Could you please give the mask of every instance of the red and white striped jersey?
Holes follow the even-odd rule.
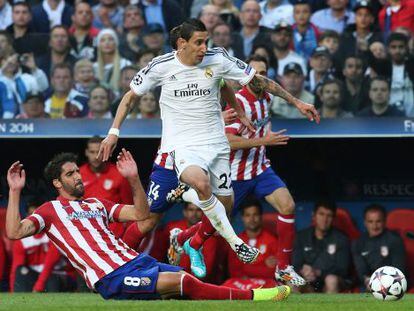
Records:
[[[130,248],[120,239],[115,237],[108,227],[108,223],[114,221],[118,221],[119,214],[124,205],[94,198],[76,201],[71,201],[59,196],[56,200],[48,202],[39,207],[33,214],[26,218],[30,220],[35,224],[36,232],[45,232],[51,241],[55,244],[59,251],[67,257],[73,266],[84,278],[89,288],[93,288],[95,283],[108,274],[135,258],[139,254]]]
[[[236,98],[239,103],[245,112],[247,117],[252,121],[256,128],[256,132],[254,133],[249,132],[242,123],[238,120],[231,124],[226,126],[226,133],[237,135],[250,139],[253,138],[260,138],[265,136],[267,131],[271,129],[269,110],[271,102],[271,94],[266,93],[263,99],[258,99],[245,87],[236,93]],[[261,146],[248,149],[231,150],[230,159],[232,180],[240,181],[241,180],[249,180],[254,178],[270,167],[270,162],[266,157],[266,153],[265,146]]]
[[[173,170],[174,168],[174,161],[172,157],[169,152],[164,152],[164,153],[159,149],[158,148],[157,154],[155,158],[154,163],[166,169]]]

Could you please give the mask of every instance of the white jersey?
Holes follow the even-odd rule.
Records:
[[[219,48],[208,49],[201,63],[195,66],[187,66],[181,63],[174,52],[155,58],[144,68],[137,73],[130,85],[132,91],[138,95],[142,95],[157,86],[162,86],[160,102],[162,125],[162,138],[160,150],[164,152],[169,152],[181,147],[222,143],[228,144],[224,131],[224,123],[221,115],[220,96],[220,82],[222,78],[237,81],[243,85],[247,84],[255,74],[255,70],[240,60],[230,56],[225,49]]]

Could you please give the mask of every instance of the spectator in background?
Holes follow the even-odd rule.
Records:
[[[271,41],[273,45],[273,55],[277,58],[278,62],[278,68],[277,75],[282,77],[284,68],[287,64],[293,62],[297,63],[301,66],[304,73],[308,72],[307,71],[306,60],[301,56],[295,52],[291,49],[292,37],[292,27],[285,22],[280,22],[282,23],[277,24],[271,34]]]
[[[349,112],[344,111],[342,107],[342,84],[339,80],[335,79],[329,79],[324,82],[320,88],[320,93],[319,98],[320,96],[321,105],[320,112],[321,118],[348,118],[353,116],[353,114]]]
[[[218,7],[220,11],[219,10],[220,19],[232,29],[235,31],[239,31],[241,27],[241,25],[239,19],[239,12],[238,8],[234,5],[232,0],[210,0],[209,2],[214,5]]]
[[[296,269],[300,270],[301,274],[309,284],[300,289],[306,292],[321,291],[328,293],[337,293],[346,288],[348,282],[350,263],[350,247],[348,238],[342,233],[332,226],[336,213],[336,206],[334,202],[324,201],[315,203],[312,219],[313,225],[306,229],[299,231],[296,236],[293,257],[293,264]]]
[[[414,56],[408,55],[408,39],[403,33],[393,33],[388,37],[387,44],[389,58],[379,59],[370,54],[369,64],[378,75],[391,78],[391,82],[390,105],[396,105],[407,117],[414,117]]]
[[[327,30],[322,33],[320,37],[319,36],[318,46],[326,47],[329,51],[331,55],[333,55],[338,51],[340,42],[340,37],[338,33],[336,31],[332,30]]]
[[[104,87],[100,85],[93,87],[89,95],[88,108],[88,113],[87,118],[92,119],[112,119],[112,114],[110,110],[110,96],[109,91]]]
[[[212,30],[212,33],[211,37],[212,41],[212,46],[215,47],[221,47],[226,49],[230,56],[233,56],[238,57],[234,54],[235,52],[231,46],[232,42],[231,33],[231,29],[229,25],[225,23],[221,22],[220,22],[214,26]]]
[[[217,272],[219,263],[218,260],[220,250],[219,247],[219,236],[213,236],[207,240],[203,246],[202,252],[204,257],[205,262],[207,271],[205,281],[214,282],[217,278]],[[186,202],[183,208],[183,212],[184,219],[167,223],[165,227],[165,232],[170,232],[171,229],[178,228],[183,231],[200,222],[203,214],[202,210],[195,205],[191,203]],[[180,267],[184,268],[185,272],[191,273],[190,264],[190,259],[187,254],[183,253],[178,261]]]
[[[161,0],[144,0],[139,2],[139,6],[144,14],[146,24],[155,23],[159,23],[162,25],[164,32],[169,32],[171,29],[180,24],[184,21],[183,11],[179,4],[178,4],[176,0],[167,0],[169,1]]]
[[[294,47],[294,51],[307,60],[311,55],[312,51],[318,46],[318,41],[320,34],[320,32],[316,26],[310,22],[311,12],[311,6],[308,1],[302,0],[298,0],[295,4],[293,14],[295,23],[293,25],[293,41]]]
[[[386,0],[387,3],[382,9],[379,13],[378,18],[379,25],[384,34],[384,37],[387,38],[389,34],[397,28],[402,26],[408,28],[414,34],[414,2],[409,0]]]
[[[94,51],[93,40],[98,34],[100,30],[92,26],[93,19],[93,15],[91,7],[87,2],[80,2],[75,5],[75,10],[72,16],[72,26],[69,28],[71,48],[72,46],[71,54],[78,59],[85,58],[91,60],[94,58]]]
[[[121,57],[118,49],[119,43],[118,37],[115,31],[111,29],[107,28],[102,30],[101,30],[97,38],[97,60],[94,64],[94,69],[95,75],[102,84],[107,84],[114,93],[118,92],[119,79],[120,75],[120,71],[122,68],[131,64],[129,60]]]
[[[333,78],[332,71],[332,56],[328,49],[324,46],[320,46],[315,48],[311,56],[309,64],[310,64],[310,70],[308,75],[307,75],[305,88],[310,92],[317,96],[319,87],[324,83],[324,81],[330,78]]]
[[[408,39],[408,46],[409,50],[408,54],[409,54],[414,56],[414,33],[411,32],[408,28],[404,27],[397,27],[394,32],[399,33],[405,34]]]
[[[73,88],[73,77],[70,65],[63,63],[54,66],[51,72],[51,79],[52,93],[45,103],[45,110],[53,119],[60,118],[73,118],[85,116],[87,112],[87,104],[88,98],[84,96]]]
[[[32,9],[32,14],[33,16],[32,21],[33,27],[35,32],[44,33],[49,33],[54,27],[62,25],[69,28],[72,22],[71,18],[73,14],[73,7],[67,3],[63,0],[43,0],[42,2],[36,5]]]
[[[203,6],[201,11],[200,13],[199,20],[203,22],[210,36],[212,35],[212,31],[216,24],[217,25],[220,21],[220,11],[219,7],[216,6],[211,4],[206,4],[208,5]]]
[[[367,62],[367,55],[370,44],[376,41],[382,41],[382,34],[374,31],[374,25],[375,19],[374,12],[374,8],[368,0],[361,0],[354,6],[355,18],[355,25],[351,25],[342,35],[340,38],[340,42],[338,52],[338,58],[343,62],[348,55],[355,55],[361,57]]]
[[[19,56],[18,54],[13,54],[2,62],[0,74],[0,116],[3,118],[14,118],[22,109],[21,105],[22,105],[29,93],[37,93],[45,91],[49,86],[47,78],[44,72],[37,67],[34,61],[33,54],[24,54]],[[22,73],[22,66],[24,66],[28,69],[30,73]]]
[[[363,60],[356,56],[349,55],[345,60],[342,72],[344,79],[343,99],[344,107],[343,105],[344,110],[351,112],[355,114],[362,109],[366,107],[369,101],[367,94],[368,85],[367,81],[364,77],[364,71]]]
[[[250,245],[259,249],[261,253],[255,262],[251,264],[242,263],[233,252],[229,252],[227,265],[230,278],[223,285],[228,287],[244,289],[251,289],[261,287],[271,287],[275,286],[274,273],[277,263],[277,249],[278,241],[276,237],[272,235],[269,231],[263,228],[263,214],[262,207],[259,201],[253,198],[249,198],[244,201],[240,207],[241,215],[244,227],[244,231],[238,235],[242,240]]]
[[[124,13],[123,8],[119,5],[118,0],[99,0],[99,3],[92,8],[93,13],[94,17],[93,22],[93,26],[99,29],[110,28],[117,30],[119,30],[122,28],[123,18]]]
[[[382,42],[376,41],[378,42],[373,42],[369,47],[368,57],[369,57],[371,52],[373,58],[385,60],[387,58],[387,54],[386,47]],[[370,77],[372,78],[377,76],[377,74],[374,69],[370,66],[370,61],[367,62],[368,68],[366,74]],[[368,58],[368,60],[372,59]]]
[[[120,37],[119,49],[122,57],[126,58],[132,62],[136,62],[136,55],[142,48],[142,43],[141,38],[142,34],[142,30],[145,25],[145,23],[142,11],[135,5],[129,5],[124,9],[123,32]]]
[[[139,119],[147,119],[158,118],[160,117],[159,112],[159,104],[156,99],[154,93],[150,92],[148,92],[140,97],[138,106],[139,112],[136,116],[135,118]],[[130,116],[132,118],[134,118],[131,114]]]
[[[282,22],[287,23],[291,25],[294,23],[293,16],[293,7],[288,1],[278,0],[265,0],[260,2],[261,12],[262,18],[261,16],[260,25],[266,27],[270,29],[274,29],[276,25]]]
[[[333,30],[341,34],[348,25],[355,23],[355,16],[353,12],[347,9],[348,0],[328,0],[327,2],[330,8],[323,9],[318,11],[313,14],[311,18],[311,22],[315,25],[322,31],[329,30]]]
[[[30,52],[35,54],[35,56],[45,53],[47,50],[48,35],[46,34],[35,33],[31,24],[32,19],[32,15],[29,4],[25,2],[17,2],[13,4],[12,13],[13,23],[5,30],[10,34],[13,39],[13,46],[16,53],[21,54]]]
[[[157,55],[156,51],[151,49],[145,48],[144,48],[140,50],[136,57],[136,63],[138,67],[138,70],[143,68],[148,65],[151,60],[155,57],[157,56]]]
[[[171,47],[167,46],[164,33],[161,25],[157,23],[148,24],[143,28],[142,33],[142,39],[144,47],[151,49],[157,53],[157,55],[161,55],[171,51]]]
[[[4,30],[12,24],[12,8],[10,4],[9,4],[7,0],[0,0],[0,30]]]
[[[12,263],[10,275],[10,288],[11,292],[31,292],[35,290],[36,284],[41,285],[36,282],[39,280],[40,275],[43,271],[46,257],[51,246],[50,240],[45,233],[40,233],[20,240],[14,241],[13,246]],[[49,292],[58,292],[66,290],[65,285],[67,283],[65,270],[66,260],[59,262],[52,266],[50,276],[43,281],[42,287]],[[29,204],[28,212],[29,216],[39,204]]]
[[[113,102],[111,106],[111,112],[114,117],[116,115],[116,111],[122,98],[130,89],[130,83],[135,75],[139,70],[139,68],[131,65],[132,66],[127,66],[122,69],[121,72],[119,83],[119,95]],[[138,99],[135,104],[133,109],[138,106]]]
[[[272,51],[272,50],[269,46],[269,45],[264,44],[261,44],[254,46],[252,50],[252,55],[257,55],[261,56],[265,58],[268,64],[269,68],[268,67],[267,77],[271,79],[275,80],[277,75],[278,62]]]
[[[259,26],[259,22],[261,18],[260,6],[256,1],[252,0],[248,0],[243,3],[241,9],[240,16],[240,20],[242,25],[241,32],[233,32],[233,48],[234,48],[236,57],[242,59],[246,59],[251,53],[253,46],[268,43],[269,36],[265,27]]]
[[[50,72],[53,67],[58,64],[65,63],[69,64],[72,68],[76,61],[76,58],[72,55],[70,53],[71,48],[69,40],[69,34],[67,29],[63,26],[54,26],[50,32],[49,47],[49,51],[45,54],[37,58],[36,62],[39,68],[43,70],[50,79]]]
[[[286,65],[283,72],[282,80],[282,84],[286,90],[294,96],[309,104],[314,104],[314,95],[308,92],[304,88],[304,74],[302,68],[299,64],[293,62]],[[284,99],[275,96],[272,101],[271,110],[272,114],[280,117],[291,118],[305,118],[295,107],[288,103]]]
[[[23,112],[16,116],[17,119],[28,119],[43,118],[47,118],[51,117],[45,112],[45,105],[43,96],[40,94],[29,94],[23,103],[22,108]]]
[[[369,86],[369,98],[371,102],[371,106],[367,107],[358,113],[357,115],[363,117],[403,117],[404,113],[395,106],[391,106],[389,103],[390,93],[390,86],[389,81],[385,78],[379,76],[375,78],[371,79]]]
[[[353,242],[352,249],[353,260],[360,283],[363,286],[369,291],[369,280],[372,273],[377,269],[383,266],[392,266],[398,268],[404,273],[405,269],[405,251],[403,242],[400,236],[393,232],[389,231],[385,228],[386,220],[386,212],[383,206],[377,204],[373,204],[366,207],[364,211],[364,224],[366,228],[366,232],[358,239]]]
[[[14,51],[13,48],[13,40],[11,36],[5,31],[0,31],[0,68],[4,63],[7,58],[12,55]]]
[[[90,92],[92,88],[98,84],[98,82],[94,75],[93,64],[90,60],[86,59],[80,59],[75,63],[74,70],[74,89],[79,92],[86,97],[89,97]]]

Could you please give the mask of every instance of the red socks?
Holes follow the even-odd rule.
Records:
[[[181,287],[181,296],[186,296],[193,300],[253,300],[253,291],[249,290],[232,289],[227,287],[214,285],[202,282],[190,275],[187,274],[183,276]]]
[[[141,233],[136,222],[134,222],[127,228],[122,238],[123,241],[131,248],[135,250],[137,250],[141,242],[145,235]]]
[[[208,217],[203,214],[201,221],[201,225],[195,234],[191,239],[190,242],[190,246],[195,249],[199,250],[205,241],[212,235],[216,232],[216,230],[212,225],[208,218]]]
[[[178,234],[177,239],[178,243],[182,246],[185,242],[187,240],[194,236],[201,226],[201,221],[196,224],[190,227]]]
[[[278,247],[277,253],[278,265],[278,269],[285,269],[291,262],[291,255],[292,255],[295,232],[294,224],[295,220],[295,214],[287,215],[283,215],[279,214],[277,220]]]

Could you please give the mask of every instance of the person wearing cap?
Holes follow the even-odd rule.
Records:
[[[379,12],[378,17],[379,26],[384,33],[384,37],[388,37],[389,33],[393,31],[397,28],[402,26],[406,27],[411,30],[412,33],[414,33],[414,2],[409,0],[386,0],[387,4],[383,6],[382,10]]]
[[[118,49],[119,45],[119,41],[118,36],[114,30],[109,28],[105,28],[100,31],[97,37],[97,61],[93,64],[95,75],[103,85],[105,82],[110,87],[112,91],[116,93],[118,91],[120,75],[120,70],[126,66],[131,65],[130,61],[126,59],[121,57]]]
[[[313,50],[315,48],[318,46],[318,40],[320,35],[320,31],[314,24],[310,22],[312,8],[308,1],[302,0],[297,0],[294,6],[294,18],[295,22],[292,27],[293,29],[293,43],[295,52],[306,59],[310,57]]]
[[[292,27],[287,23],[283,21],[277,24],[271,34],[271,40],[273,47],[273,55],[277,58],[278,62],[278,70],[277,74],[282,77],[284,68],[288,63],[294,62],[300,64],[304,73],[307,71],[306,64],[306,60],[291,49],[292,35]]]
[[[329,8],[324,9],[317,11],[313,14],[310,21],[314,24],[322,31],[328,30],[328,29],[337,31],[338,33],[342,33],[348,24],[352,24],[355,20],[355,16],[353,12],[347,9],[348,0],[327,0]]]
[[[367,0],[361,0],[354,6],[353,10],[355,13],[355,25],[351,25],[342,35],[340,38],[340,45],[337,54],[339,60],[343,63],[346,57],[354,54],[360,57],[365,61],[367,60],[367,53],[370,45],[374,42],[383,41],[382,33],[374,31],[373,27],[375,22],[374,9],[371,3]]]
[[[318,46],[320,47],[315,48],[311,55],[310,62],[310,66],[311,70],[310,70],[306,80],[305,88],[310,92],[316,94],[319,87],[325,80],[329,78],[334,78],[331,72],[332,62],[332,57],[327,47],[323,46]]]
[[[143,47],[156,51],[158,55],[160,55],[171,51],[171,49],[167,44],[166,46],[165,34],[162,27],[160,23],[150,23],[145,26],[142,31],[142,37]]]
[[[261,10],[262,17],[260,21],[260,25],[266,27],[273,30],[275,26],[282,21],[288,22],[289,24],[293,24],[294,20],[293,19],[293,5],[290,4],[289,1],[279,0],[266,0],[259,3]]]
[[[45,118],[50,118],[49,114],[45,112],[45,105],[43,96],[40,94],[29,94],[26,99],[22,104],[23,112],[15,117],[18,119],[24,119]]]
[[[93,26],[99,29],[109,28],[120,29],[122,25],[124,10],[119,4],[117,0],[99,0],[99,3],[92,8],[94,17]]]
[[[342,84],[340,80],[334,79],[327,79],[320,87],[320,92],[321,107],[319,111],[321,115],[321,118],[346,118],[353,117],[352,113],[344,111],[342,108]]]
[[[301,66],[297,63],[291,62],[284,67],[282,79],[282,84],[286,90],[296,97],[307,103],[314,104],[314,95],[313,95],[304,89],[304,74]],[[277,97],[273,97],[271,105],[271,111],[273,115],[286,118],[303,118],[303,116],[295,111],[296,109],[281,98]]]

